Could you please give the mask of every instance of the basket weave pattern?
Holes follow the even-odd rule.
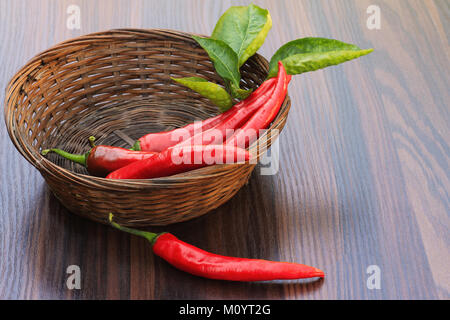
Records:
[[[105,224],[109,212],[113,212],[118,222],[128,226],[164,225],[188,220],[202,215],[226,202],[247,182],[255,164],[216,165],[165,178],[142,180],[112,180],[89,176],[85,168],[53,154],[43,157],[39,152],[47,148],[56,147],[75,153],[84,153],[90,149],[86,139],[92,135],[96,136],[97,143],[128,147],[130,143],[147,133],[172,129],[197,120],[205,119],[218,113],[218,109],[196,93],[172,81],[170,77],[199,76],[218,83],[222,83],[206,54],[187,33],[157,29],[149,30],[119,29],[82,36],[62,43],[36,56],[23,67],[14,77],[7,88],[5,106],[5,120],[9,134],[18,151],[34,166],[38,169],[57,198],[72,212]],[[243,88],[255,88],[265,80],[268,67],[267,60],[256,54],[241,69]],[[286,97],[279,113],[270,128],[281,130],[285,124],[291,101]],[[269,147],[273,140],[269,130],[265,144]],[[250,149],[253,155],[259,157],[255,143]]]

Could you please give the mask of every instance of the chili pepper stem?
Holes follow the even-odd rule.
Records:
[[[153,245],[160,234],[138,230],[122,226],[117,223],[113,221],[113,215],[111,212],[109,215],[109,223],[114,227],[122,231],[139,236],[146,238],[149,242]]]
[[[130,150],[137,151],[141,151],[140,142],[141,141],[137,140]]]
[[[93,136],[91,136],[88,138],[90,146],[93,148],[96,146],[95,143],[96,138]]]
[[[84,154],[72,154],[60,149],[52,148],[54,149],[48,149],[42,150],[41,154],[45,156],[46,155],[50,152],[53,152],[60,155],[69,160],[80,164],[86,167],[87,165],[87,158],[89,154],[89,152]]]

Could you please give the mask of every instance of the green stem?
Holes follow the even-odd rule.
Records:
[[[90,136],[88,139],[91,146],[93,148],[96,146],[95,143],[96,138],[94,136]]]
[[[139,236],[146,238],[152,245],[154,244],[159,234],[134,229],[122,226],[113,221],[113,215],[111,212],[109,215],[109,221],[112,226],[122,231]]]
[[[137,151],[141,151],[140,145],[140,141],[138,139],[130,150]]]
[[[67,159],[80,164],[86,167],[87,165],[87,158],[89,154],[89,152],[84,154],[72,154],[60,149],[56,149],[55,148],[51,149],[46,149],[41,152],[44,156],[48,154],[49,152],[53,152],[58,154],[62,156]]]

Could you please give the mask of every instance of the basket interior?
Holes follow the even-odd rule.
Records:
[[[199,119],[204,119],[218,113],[216,107],[196,93],[172,81],[171,77],[199,76],[217,83],[222,82],[214,71],[210,59],[188,34],[160,30],[146,31],[122,31],[118,30],[85,36],[68,41],[46,51],[36,57],[25,66],[10,83],[7,96],[6,120],[11,137],[21,153],[35,166],[40,157],[39,152],[43,149],[54,147],[62,148],[69,152],[82,153],[90,149],[86,139],[92,135],[96,136],[98,143],[129,147],[122,134],[134,140],[147,133],[172,129]],[[267,60],[255,54],[241,69],[242,79],[241,86],[246,89],[255,88],[265,79],[267,72]],[[87,173],[85,169],[50,153],[48,159],[61,167],[80,173]]]
[[[96,144],[102,144],[130,148],[133,142],[147,133],[170,130],[198,120],[205,119],[216,114],[217,110],[214,106],[188,97],[184,99],[154,98],[142,98],[138,97],[120,102],[98,106],[86,112],[74,115],[70,120],[57,129],[56,134],[42,144],[43,148],[54,147],[62,149],[72,153],[85,153],[91,148],[87,138],[92,135],[96,137]],[[86,168],[53,153],[49,153],[46,157],[55,164],[77,173],[88,174]]]

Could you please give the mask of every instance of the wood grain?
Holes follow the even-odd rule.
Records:
[[[197,278],[178,271],[154,256],[145,240],[127,235],[68,213],[51,194],[38,172],[21,157],[10,142],[4,124],[0,125],[0,299],[360,299],[450,299],[449,178],[449,61],[449,3],[445,1],[418,0],[376,1],[381,10],[381,30],[367,30],[366,25],[368,0],[292,1],[253,1],[271,12],[274,25],[259,53],[269,58],[282,43],[303,36],[323,36],[357,44],[363,48],[376,48],[372,55],[338,66],[296,77],[289,86],[292,105],[287,125],[280,139],[281,148],[280,169],[275,176],[261,176],[257,168],[249,183],[229,202],[204,217],[164,229],[193,244],[220,254],[301,262],[323,268],[328,278],[318,282],[228,283]],[[17,70],[36,54],[59,42],[83,34],[114,28],[166,28],[208,34],[223,11],[230,6],[250,2],[246,1],[95,1],[18,0],[0,2],[0,62],[0,87],[4,88]],[[78,264],[82,272],[82,290],[68,290],[65,285],[67,265]],[[67,6],[75,3],[81,7],[81,30],[66,29]],[[368,290],[366,268],[378,264],[381,272],[381,290]],[[0,90],[0,101],[4,100],[4,90]]]

